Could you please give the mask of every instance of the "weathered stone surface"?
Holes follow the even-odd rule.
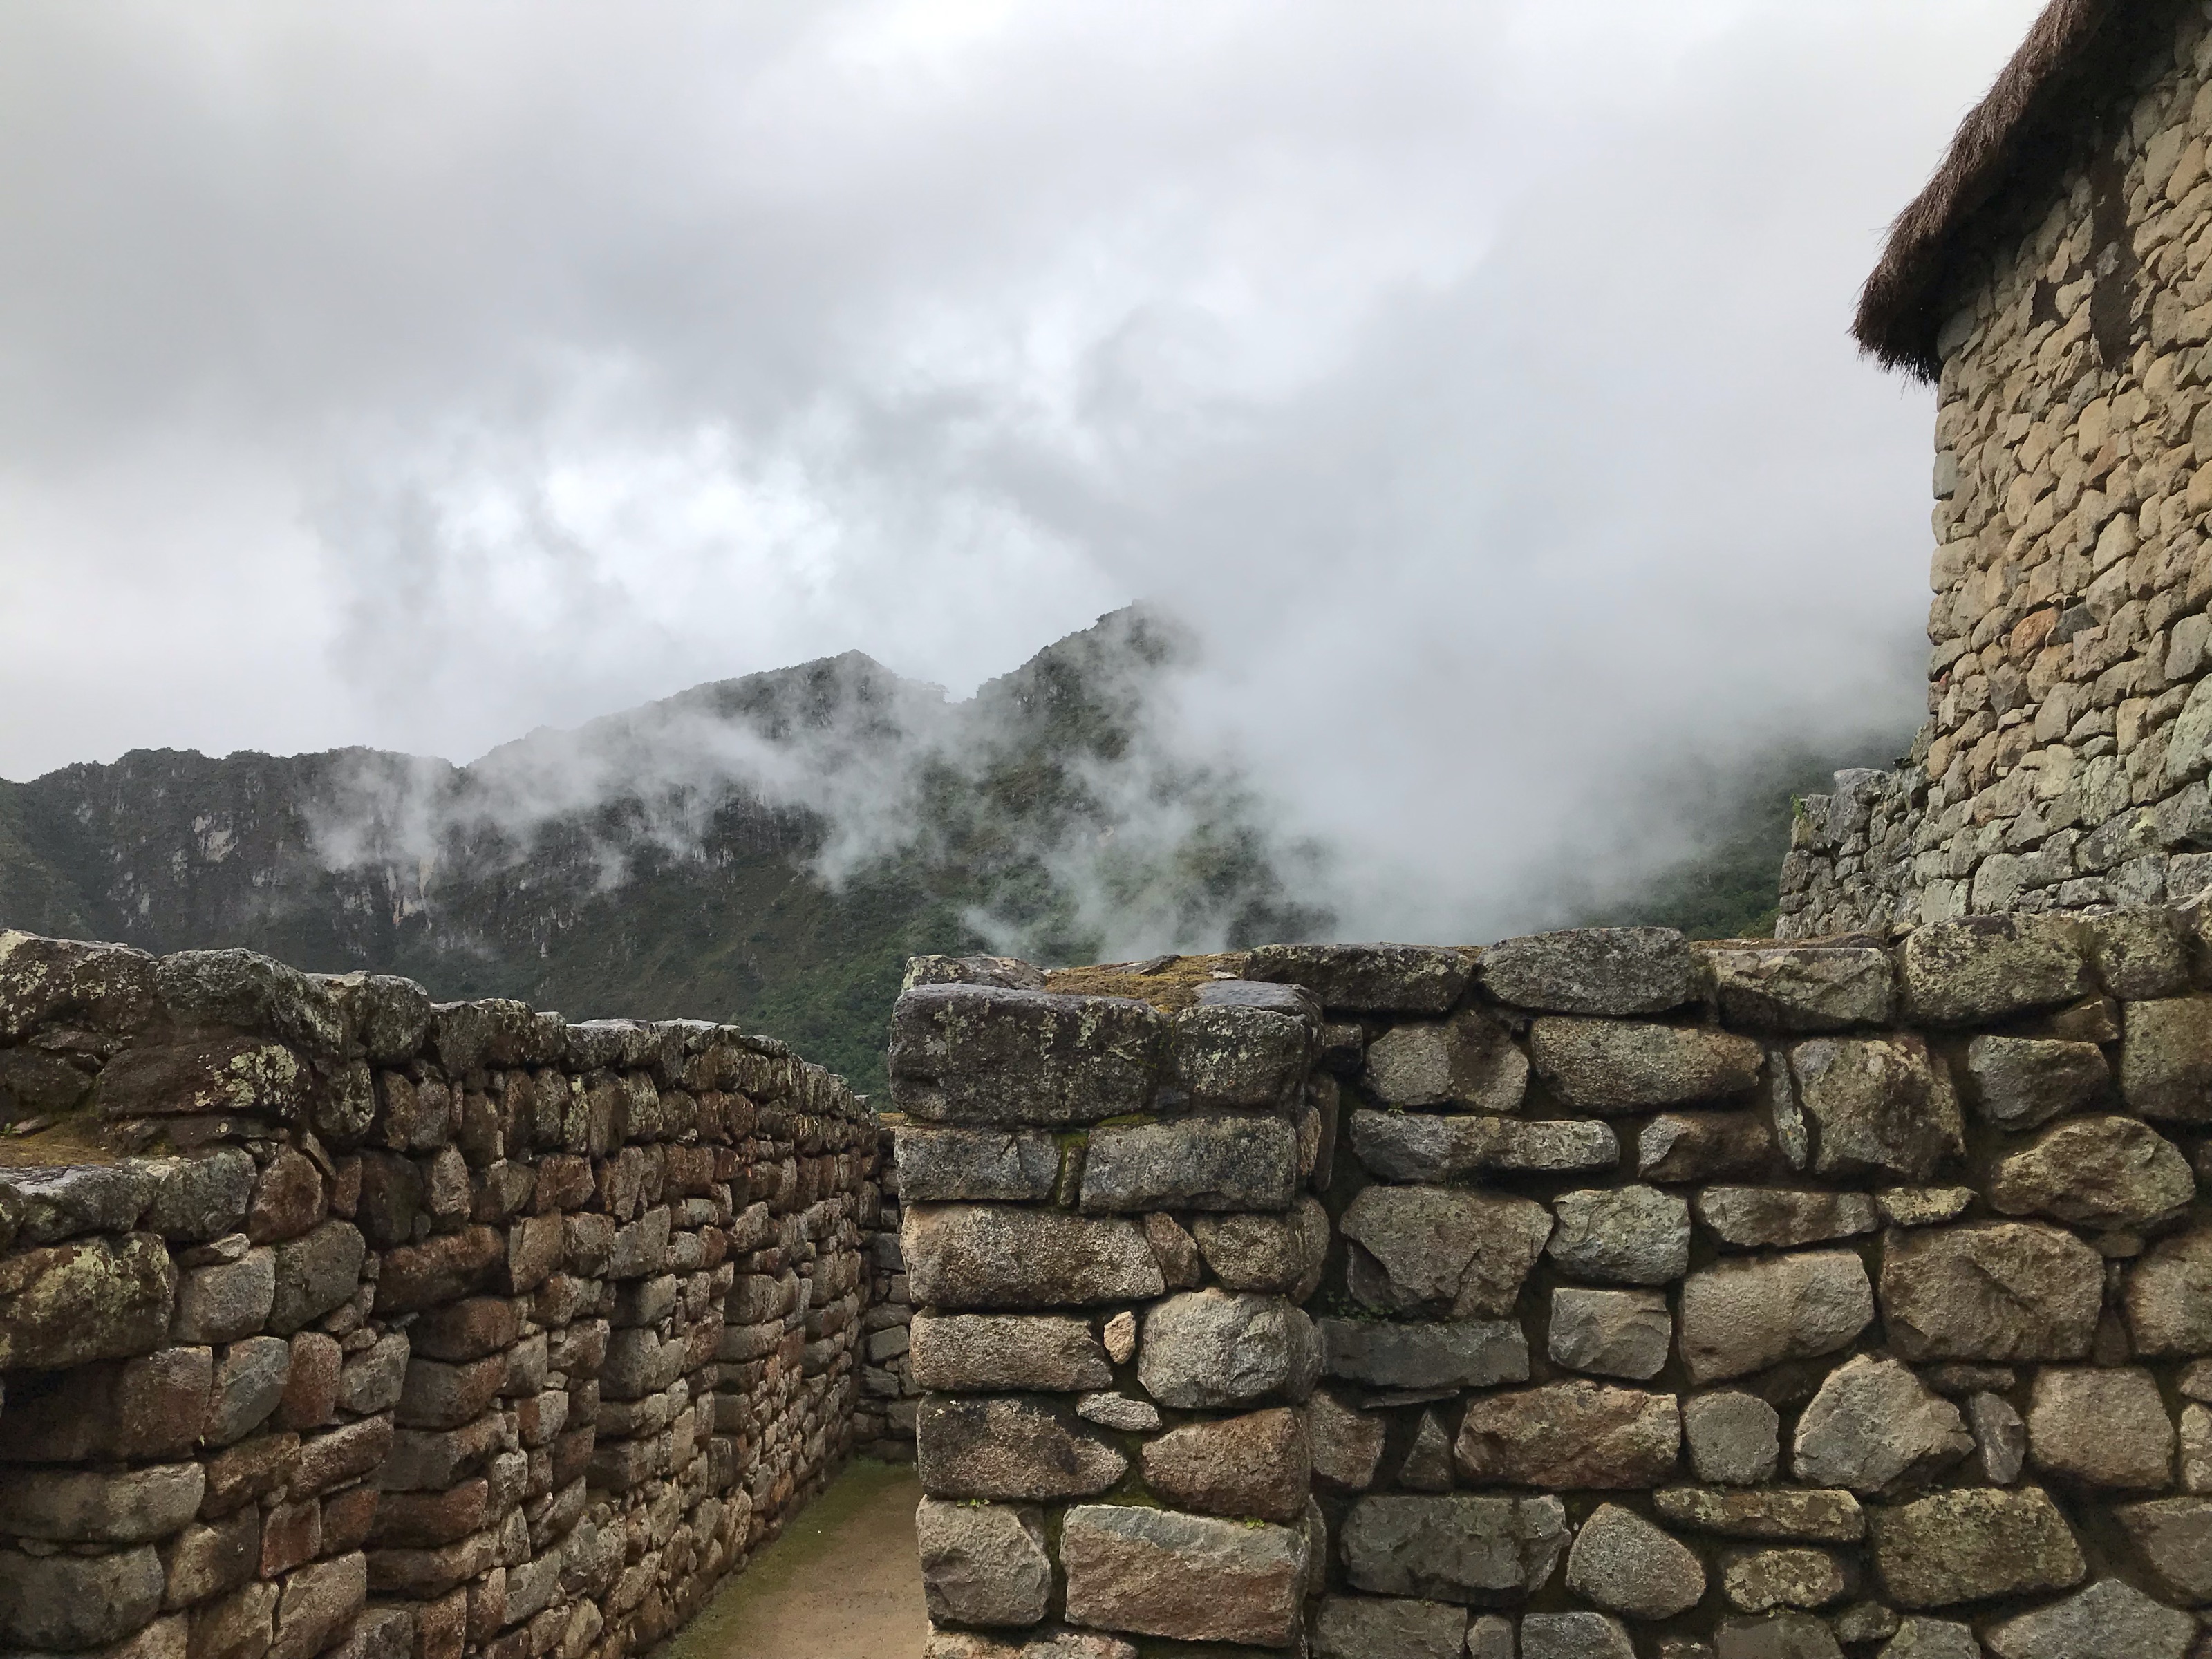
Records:
[[[1310,1484],[1310,1457],[1302,1413],[1279,1407],[1237,1417],[1195,1421],[1169,1431],[1145,1445],[1139,1456],[1145,1480],[1154,1494],[1173,1507],[1204,1514],[1258,1517],[1290,1525],[1304,1517]]]
[[[1309,1394],[1320,1366],[1318,1340],[1305,1313],[1280,1298],[1210,1289],[1173,1295],[1146,1310],[1142,1320],[1138,1373],[1147,1392],[1160,1404],[1178,1409],[1224,1407],[1269,1401],[1297,1403]]]
[[[1018,1310],[1150,1298],[1166,1289],[1159,1266],[1139,1224],[1126,1218],[1074,1216],[1055,1212],[994,1206],[935,1206],[915,1204],[905,1207],[900,1242],[916,1304],[941,1309]]]
[[[1893,1014],[1896,998],[1892,966],[1886,952],[1869,946],[1790,946],[1708,951],[1721,1017],[1731,1026],[1763,1030],[1810,1033],[1839,1030],[1855,1025],[1887,1024]]]
[[[1656,1486],[1674,1472],[1680,1448],[1680,1426],[1675,1396],[1574,1381],[1477,1397],[1468,1405],[1454,1453],[1462,1474],[1473,1485],[1507,1484],[1572,1489],[1620,1489]]]
[[[1969,1626],[1954,1621],[1912,1617],[1901,1620],[1894,1635],[1881,1650],[1878,1659],[1983,1659],[1983,1651]]]
[[[1942,1024],[1992,1023],[2014,1014],[2064,1003],[2087,994],[2093,988],[2086,950],[2077,926],[2069,918],[2030,914],[1972,916],[1923,925],[1907,936],[1902,956],[1902,978],[1907,1018]]]
[[[1946,1491],[1895,1508],[1877,1508],[1872,1515],[1873,1559],[1891,1601],[1909,1610],[1923,1610],[1991,1597],[2067,1589],[2081,1581],[2087,1565],[2059,1509],[2040,1488],[2015,1489],[1971,1488]]]
[[[1760,1613],[1782,1608],[1810,1609],[1827,1606],[1844,1595],[1847,1582],[1839,1562],[1826,1551],[1800,1547],[1757,1550],[1729,1559],[1723,1573],[1723,1589],[1730,1603],[1743,1613]]]
[[[264,1422],[282,1399],[290,1368],[290,1344],[277,1337],[262,1336],[231,1344],[218,1358],[204,1438],[211,1445],[224,1446],[239,1440]]]
[[[889,1060],[893,1103],[900,1109],[927,1121],[1052,1125],[1089,1123],[1146,1108],[1167,1055],[1167,1023],[1147,1005],[1127,998],[1059,996],[1042,992],[957,985],[931,985],[904,991],[893,1009]]]
[[[1523,1619],[1521,1635],[1522,1659],[1635,1659],[1634,1644],[1625,1625],[1613,1615],[1584,1610],[1532,1614]]]
[[[1865,1193],[1802,1191],[1751,1186],[1711,1186],[1701,1189],[1693,1200],[1698,1219],[1723,1243],[1739,1249],[1794,1247],[1864,1234],[1875,1230],[1876,1219],[1873,1200]]]
[[[240,1148],[226,1147],[198,1156],[157,1160],[149,1166],[159,1176],[154,1195],[140,1223],[144,1228],[175,1243],[205,1243],[234,1231],[245,1217],[257,1170],[251,1156]]]
[[[1326,1264],[1333,1229],[1325,1209],[1311,1195],[1304,1195],[1289,1213],[1205,1214],[1194,1218],[1195,1237],[1205,1261],[1218,1280],[1230,1289],[1285,1294],[1302,1301],[1317,1284]]]
[[[2069,1233],[2034,1223],[1976,1223],[1893,1233],[1885,1241],[1880,1294],[1886,1329],[1896,1353],[1910,1362],[1944,1359],[1997,1362],[2077,1358],[2087,1353],[2103,1299],[2103,1264],[2096,1252]]]
[[[2212,1353],[2212,1227],[2200,1227],[2154,1244],[2130,1272],[2125,1291],[2125,1309],[2136,1352],[2154,1357]]]
[[[1902,1227],[1925,1227],[1955,1219],[1971,1207],[1978,1195],[1973,1188],[1963,1187],[1887,1188],[1875,1194],[1875,1206],[1882,1220],[1889,1225]]]
[[[270,1649],[270,1659],[312,1659],[334,1639],[365,1604],[368,1582],[367,1559],[356,1553],[301,1566],[286,1577],[276,1618],[276,1634]]]
[[[959,1200],[1042,1200],[1051,1196],[1060,1169],[1060,1148],[1046,1131],[1005,1127],[910,1127],[899,1129],[896,1141],[900,1196],[904,1202]]]
[[[2118,1579],[2105,1579],[2056,1604],[2001,1621],[1984,1632],[1986,1644],[1997,1659],[2185,1659],[2197,1632],[2196,1621],[2186,1614],[2162,1606],[2142,1592]]]
[[[1692,1000],[1701,988],[1702,966],[1680,933],[1663,928],[1630,927],[1561,931],[1503,941],[1484,951],[1479,971],[1483,989],[1498,1000],[1516,1006],[1572,1014],[1619,1016],[1665,1012]]]
[[[1529,1349],[1520,1323],[1509,1320],[1403,1324],[1326,1318],[1317,1322],[1325,1373],[1334,1377],[1382,1389],[1472,1388],[1526,1381],[1529,1374]]]
[[[2184,997],[2127,1003],[2123,1012],[2124,1037],[2119,1062],[2119,1088],[2130,1108],[2146,1118],[2192,1123],[2212,1121],[2212,997]]]
[[[1665,1365],[1672,1345],[1673,1324],[1665,1294],[1656,1291],[1609,1291],[1559,1285],[1553,1292],[1547,1349],[1553,1362],[1571,1370],[1642,1381],[1656,1376]]]
[[[2212,1498],[2182,1497],[2124,1505],[2116,1511],[2116,1517],[2144,1561],[2152,1568],[2166,1594],[2183,1605],[2198,1607],[2212,1604]]]
[[[402,1391],[411,1349],[407,1334],[392,1333],[345,1358],[341,1370],[337,1396],[338,1406],[351,1413],[367,1413],[388,1410],[396,1405]]]
[[[1308,1437],[1312,1470],[1316,1478],[1347,1491],[1364,1491],[1372,1484],[1383,1451],[1389,1425],[1386,1415],[1361,1412],[1345,1404],[1327,1389],[1316,1390],[1306,1408]]]
[[[923,985],[953,984],[992,986],[1011,989],[1042,990],[1047,983],[1043,971],[1030,963],[1011,957],[981,955],[965,957],[932,954],[908,958],[902,978],[902,990]]]
[[[1078,1420],[1066,1407],[1018,1395],[926,1400],[917,1411],[917,1467],[924,1492],[933,1497],[1024,1500],[1090,1496],[1106,1491],[1125,1474],[1128,1459],[1109,1441]]]
[[[0,1474],[0,1524],[15,1536],[63,1543],[132,1544],[161,1540],[180,1530],[197,1511],[205,1487],[204,1472],[198,1464],[187,1462],[109,1473],[64,1468],[21,1470]]]
[[[1629,1284],[1657,1285],[1681,1277],[1687,1268],[1690,1236],[1689,1206],[1681,1198],[1653,1187],[1633,1186],[1608,1189],[1586,1189],[1561,1194],[1553,1203],[1557,1224],[1546,1249],[1562,1271],[1577,1277]]]
[[[1426,1492],[1449,1492],[1455,1486],[1451,1453],[1451,1435],[1437,1411],[1431,1410],[1421,1413],[1413,1442],[1401,1462],[1395,1482],[1402,1490]]]
[[[1314,1044],[1317,1010],[1203,1001],[1173,1016],[1170,1039],[1170,1063],[1175,1079],[1190,1101],[1204,1105],[1232,1108],[1270,1107],[1281,1105],[1305,1079]],[[1294,1000],[1296,994],[1279,988],[1251,986],[1253,992]]]
[[[1613,1169],[1620,1160],[1619,1139],[1611,1125],[1594,1121],[1524,1121],[1508,1117],[1362,1111],[1352,1114],[1353,1151],[1370,1173],[1384,1180],[1440,1184],[1484,1173],[1569,1173]]]
[[[1838,1543],[1856,1542],[1865,1534],[1864,1513],[1856,1498],[1848,1492],[1784,1489],[1710,1490],[1691,1487],[1671,1487],[1655,1493],[1654,1504],[1662,1517],[1678,1526],[1733,1538]]]
[[[1789,1360],[1826,1354],[1850,1345],[1874,1318],[1874,1294],[1861,1260],[1850,1251],[1827,1249],[1755,1260],[1726,1261],[1689,1275],[1680,1291],[1680,1349],[1692,1381],[1702,1384],[1747,1375]]]
[[[1681,1404],[1685,1439],[1693,1470],[1700,1481],[1717,1485],[1752,1486],[1772,1480],[1778,1462],[1779,1418],[1773,1406],[1754,1395],[1739,1391],[1722,1391],[1688,1397]]]
[[[118,1233],[131,1231],[149,1204],[159,1181],[153,1168],[136,1162],[0,1170],[0,1207],[12,1211],[15,1218],[14,1243],[16,1248],[49,1244],[88,1232]]]
[[[1693,1552],[1643,1517],[1614,1504],[1601,1504],[1582,1526],[1569,1553],[1565,1583],[1570,1592],[1608,1610],[1644,1620],[1665,1620],[1693,1606],[1704,1595],[1706,1582],[1704,1566]]]
[[[287,1122],[299,1119],[314,1093],[314,1073],[297,1053],[283,1044],[249,1036],[220,1033],[142,1042],[124,1049],[102,1069],[94,1089],[94,1105],[102,1115],[112,1119],[204,1115],[241,1115]]]
[[[1942,1469],[1972,1452],[1975,1445],[1958,1407],[1929,1391],[1909,1368],[1894,1361],[1860,1355],[1829,1374],[1799,1419],[1793,1445],[1795,1478],[1806,1486],[1847,1488],[1869,1494]]]
[[[1103,1426],[1128,1431],[1147,1433],[1159,1430],[1162,1421],[1159,1411],[1149,1402],[1111,1391],[1081,1395],[1076,1401],[1076,1413],[1081,1419]]]
[[[2137,1120],[2116,1116],[2091,1116],[2067,1120],[2045,1129],[2032,1145],[1998,1160],[1987,1188],[1992,1206],[2005,1214],[2041,1216],[2071,1224],[2100,1227],[2149,1225],[2179,1213],[2194,1201],[2196,1181],[2186,1158],[2166,1139]]]
[[[1765,1057],[1757,1042],[1708,1028],[1548,1016],[1533,1021],[1528,1044],[1535,1070],[1559,1099],[1572,1109],[1612,1114],[1741,1094],[1756,1085]]]
[[[160,1346],[167,1333],[176,1275],[161,1241],[151,1234],[134,1233],[120,1237],[89,1237],[0,1257],[0,1369],[57,1370],[98,1360],[145,1353]]]
[[[1028,1626],[1042,1619],[1048,1608],[1054,1583],[1053,1565],[1046,1550],[1040,1512],[1026,1507],[953,1503],[925,1497],[916,1512],[915,1523],[926,1603],[931,1618],[981,1626]]]
[[[1465,1608],[1437,1601],[1400,1598],[1329,1595],[1320,1601],[1314,1621],[1310,1650],[1316,1659],[1461,1659],[1469,1618]]]
[[[1841,1650],[1826,1621],[1809,1614],[1792,1612],[1747,1619],[1732,1617],[1723,1621],[1717,1635],[1716,1659],[1842,1659]]]
[[[1771,1129],[1763,1114],[1747,1110],[1694,1111],[1661,1114],[1645,1125],[1638,1139],[1637,1168],[1641,1179],[1663,1182],[1699,1181],[1722,1175],[1750,1175],[1765,1168],[1773,1160],[1777,1151]]]
[[[1031,1390],[1069,1392],[1110,1388],[1114,1376],[1105,1351],[1086,1321],[1063,1316],[917,1314],[911,1322],[908,1360],[912,1378],[920,1388],[950,1392],[996,1392]]]
[[[1370,1187],[1361,1192],[1342,1216],[1339,1230],[1356,1246],[1348,1266],[1348,1285],[1359,1301],[1377,1311],[1461,1318],[1510,1313],[1524,1279],[1552,1233],[1552,1219],[1542,1206],[1528,1200],[1431,1187]]]
[[[1878,1175],[1909,1182],[1925,1182],[1944,1158],[1964,1152],[1963,1127],[1954,1094],[1932,1062],[1924,1044],[1916,1036],[1900,1034],[1876,1038],[1815,1038],[1799,1043],[1790,1051],[1790,1067],[1800,1106],[1814,1135],[1812,1170],[1823,1176]]]
[[[1295,1129],[1281,1118],[1197,1115],[1123,1128],[1103,1128],[1092,1132],[1084,1167],[1080,1202],[1085,1212],[1121,1212],[1170,1209],[1281,1210],[1288,1207],[1297,1188],[1297,1150]]]
[[[307,1234],[276,1245],[276,1286],[268,1322],[270,1331],[286,1336],[348,1300],[357,1288],[367,1246],[362,1234],[351,1224],[336,1219],[325,1222]]]
[[[1995,1485],[2006,1486],[2018,1479],[2027,1455],[2026,1423],[2002,1396],[1984,1391],[1972,1395],[1967,1410],[1967,1420],[1977,1443],[1978,1461],[1982,1476]]]
[[[2096,1043],[1983,1035],[1968,1044],[1966,1060],[1973,1100],[1983,1116],[1999,1127],[2016,1133],[2096,1103],[2109,1083],[2109,1066]]]
[[[2030,1456],[2039,1468],[2095,1486],[2142,1489],[2164,1489],[2172,1480],[2176,1440],[2174,1429],[2152,1373],[2139,1368],[2050,1367],[2037,1373],[2027,1421]]]
[[[1471,950],[1392,945],[1272,945],[1260,946],[1248,954],[1244,972],[1250,980],[1299,985],[1311,991],[1326,1008],[1356,1012],[1440,1015],[1457,1004],[1474,975],[1478,953]]]
[[[35,1556],[0,1547],[0,1639],[32,1650],[80,1650],[120,1640],[146,1626],[161,1608],[165,1581],[161,1563],[152,1545],[143,1545],[106,1554],[88,1556],[66,1553]]]
[[[1072,1508],[1065,1516],[1060,1544],[1067,1619],[1078,1624],[1191,1641],[1237,1642],[1281,1649],[1297,1642],[1310,1563],[1304,1528],[1255,1525],[1152,1509],[1089,1505]]]
[[[179,1275],[171,1338],[185,1344],[223,1343],[262,1331],[273,1308],[276,1284],[276,1258],[273,1249],[263,1247],[248,1249],[238,1261],[185,1269]]]
[[[1352,1506],[1342,1525],[1340,1551],[1352,1586],[1372,1593],[1457,1603],[1491,1602],[1532,1592],[1548,1580],[1570,1540],[1565,1512],[1559,1499],[1549,1495],[1523,1498],[1459,1494],[1448,1496],[1387,1495],[1361,1498]]]
[[[1426,1108],[1454,1104],[1487,1113],[1516,1113],[1524,1102],[1529,1064],[1502,1023],[1484,1011],[1468,1010],[1443,1021],[1397,1024],[1367,1046],[1363,1080],[1368,1093],[1384,1105],[1397,1108]]]
[[[126,1036],[143,1027],[153,1015],[155,998],[154,958],[126,946],[41,938],[11,929],[0,932],[0,1039],[15,1043],[49,1026],[82,1026],[113,1036]]]

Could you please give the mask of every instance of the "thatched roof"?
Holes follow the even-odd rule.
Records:
[[[2052,0],[1986,95],[1966,119],[1930,183],[1894,222],[1882,258],[1863,288],[1852,331],[1863,348],[1883,362],[1932,380],[1941,371],[1935,343],[1950,307],[1953,275],[1987,233],[1990,221],[2023,193],[2047,187],[2076,159],[2105,112],[2149,51],[2167,43],[2184,5],[2180,0]]]

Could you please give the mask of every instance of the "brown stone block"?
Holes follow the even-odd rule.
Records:
[[[313,1659],[363,1608],[368,1587],[365,1558],[356,1553],[301,1567],[286,1578],[276,1613],[275,1637],[269,1651],[269,1659]]]
[[[324,1179],[312,1159],[287,1146],[261,1170],[247,1213],[246,1231],[254,1244],[271,1243],[301,1236],[322,1219],[325,1210]]]
[[[436,1548],[457,1542],[483,1528],[490,1514],[488,1481],[480,1477],[443,1492],[388,1492],[380,1504],[370,1538],[379,1547],[411,1549]]]
[[[516,1304],[502,1297],[485,1296],[467,1298],[426,1311],[407,1330],[414,1354],[433,1360],[453,1362],[475,1360],[501,1351],[514,1342],[520,1319]]]
[[[321,1500],[322,1553],[333,1555],[358,1550],[367,1542],[380,1504],[381,1495],[373,1484],[361,1484],[329,1495]]]
[[[1474,1485],[1507,1484],[1574,1489],[1621,1489],[1656,1486],[1674,1472],[1681,1440],[1679,1412],[1674,1396],[1577,1381],[1481,1396],[1470,1402],[1454,1453],[1462,1475]]]
[[[466,1638],[466,1590],[457,1589],[416,1610],[414,1659],[460,1659]]]
[[[330,1423],[335,1413],[343,1356],[337,1340],[319,1332],[301,1332],[292,1339],[289,1370],[276,1419],[281,1426],[301,1431]]]
[[[212,1518],[229,1514],[243,1504],[289,1486],[299,1468],[301,1444],[298,1434],[286,1431],[262,1435],[232,1446],[205,1460],[207,1486],[201,1510],[203,1517]]]
[[[442,1597],[494,1565],[498,1551],[497,1533],[487,1530],[440,1549],[374,1549],[368,1555],[369,1583],[377,1591],[423,1601]]]
[[[357,1222],[371,1244],[382,1250],[409,1243],[416,1218],[422,1212],[424,1197],[422,1172],[413,1160],[399,1154],[365,1152],[359,1158],[361,1194],[356,1208]]]
[[[309,1438],[303,1444],[290,1486],[295,1494],[301,1496],[326,1491],[371,1472],[383,1462],[394,1444],[394,1426],[388,1414],[364,1419]]]
[[[209,1523],[190,1525],[161,1549],[167,1582],[164,1606],[173,1611],[198,1605],[254,1578],[261,1559],[260,1511],[247,1506],[233,1516]]]
[[[507,1571],[503,1566],[496,1566],[466,1587],[466,1627],[469,1642],[480,1644],[490,1641],[507,1622]]]
[[[552,1443],[553,1484],[557,1488],[564,1487],[583,1477],[592,1459],[596,1431],[589,1425],[559,1436]]]
[[[321,1549],[320,1504],[312,1499],[304,1502],[281,1504],[270,1510],[263,1518],[258,1574],[264,1578],[275,1578],[314,1559]]]
[[[562,1265],[566,1249],[566,1226],[562,1218],[555,1214],[518,1218],[509,1224],[506,1262],[501,1287],[510,1294],[526,1294],[541,1285]]]
[[[377,1288],[376,1311],[380,1315],[420,1311],[488,1287],[492,1275],[503,1261],[506,1244],[497,1231],[489,1226],[477,1225],[432,1238],[419,1245],[398,1248],[386,1253]]]
[[[506,1372],[505,1357],[495,1355],[456,1365],[416,1357],[410,1360],[396,1418],[400,1425],[411,1428],[449,1429],[462,1426],[486,1411],[495,1401]]]
[[[280,1586],[264,1581],[248,1583],[225,1598],[199,1607],[192,1616],[189,1642],[189,1659],[259,1659],[269,1650],[274,1631],[274,1617],[280,1595]]]
[[[588,1200],[593,1190],[593,1177],[589,1158],[561,1153],[540,1160],[532,1206],[539,1214],[577,1209]]]

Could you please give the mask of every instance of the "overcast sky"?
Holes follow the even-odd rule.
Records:
[[[1609,835],[1634,841],[1640,781],[1690,758],[1727,760],[1782,732],[1837,741],[1917,721],[1924,647],[1930,398],[1856,357],[1844,325],[1884,230],[2032,20],[2034,0],[1677,0],[876,3],[16,3],[0,15],[0,776],[156,745],[284,750],[365,743],[465,759],[540,723],[567,725],[696,683],[854,648],[960,695],[1112,606],[1149,597],[1197,625],[1210,656],[1183,718],[1250,758],[1293,823],[1345,839],[1376,871],[1466,872]]]

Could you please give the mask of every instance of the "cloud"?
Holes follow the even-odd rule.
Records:
[[[1601,860],[1625,881],[1681,846],[1669,782],[1791,736],[1844,744],[1917,719],[1929,400],[1856,360],[1842,327],[1882,231],[2033,15],[2032,0],[1810,8],[1776,0],[1341,7],[1314,0],[1127,9],[885,1],[794,8],[516,3],[19,7],[0,16],[0,772],[15,776],[146,744],[306,748],[354,742],[464,757],[538,725],[569,726],[691,684],[856,648],[958,696],[1113,605],[1148,598],[1194,625],[1206,657],[1158,713],[1170,762],[1235,765],[1286,839],[1340,848],[1326,896],[1352,932],[1478,937],[1542,915],[1559,869]]]

